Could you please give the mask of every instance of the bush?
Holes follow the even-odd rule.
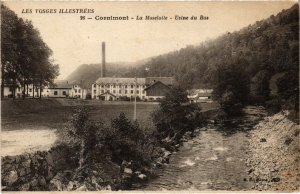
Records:
[[[114,138],[107,142],[113,155],[113,160],[120,163],[124,160],[129,161],[133,160],[139,165],[145,165],[150,164],[155,148],[155,140],[153,134],[147,134],[147,130],[142,130],[138,123],[129,121],[126,117],[124,113],[121,113],[117,118],[112,121],[111,126],[113,137]]]
[[[130,101],[130,98],[127,96],[120,96],[119,99],[121,101]]]
[[[298,112],[299,112],[299,68],[296,70],[292,70],[288,72],[287,72],[279,79],[278,79],[276,83],[278,87],[278,94],[280,97],[280,98],[284,100],[284,109],[291,110]]]
[[[148,130],[143,130],[137,122],[132,122],[126,118],[125,114],[123,112],[108,125],[101,121],[94,122],[89,119],[88,109],[84,107],[80,107],[75,110],[65,130],[60,133],[61,139],[65,142],[80,147],[80,159],[79,168],[87,164],[97,163],[104,158],[108,159],[120,165],[124,160],[129,161],[134,161],[138,166],[150,164],[156,152],[156,141],[154,135],[147,133]]]
[[[80,145],[80,156],[79,167],[83,167],[84,164],[88,161],[90,161],[88,157],[90,151],[94,150],[95,146],[99,143],[100,140],[98,136],[95,135],[99,129],[104,127],[100,125],[104,123],[95,123],[89,119],[88,109],[85,107],[77,107],[74,112],[72,116],[65,129],[61,133],[62,136],[66,142],[76,145]]]
[[[153,121],[157,129],[158,133],[159,139],[170,137],[177,142],[181,138],[185,132],[190,131],[193,133],[195,128],[199,126],[203,123],[203,117],[201,113],[201,108],[196,104],[190,104],[185,90],[179,87],[175,87],[167,94],[165,98],[161,100],[160,104],[160,108],[152,114]]]
[[[276,98],[274,98],[266,102],[266,107],[269,112],[273,114],[276,113],[278,113],[282,108],[282,100],[278,97]]]
[[[242,111],[242,107],[243,107],[236,95],[235,95],[233,91],[229,90],[226,90],[225,93],[224,92],[220,101],[220,104],[224,112],[225,112],[229,115],[231,115],[231,116],[240,114]]]
[[[242,108],[248,103],[248,99],[250,87],[249,85],[250,81],[249,76],[246,72],[242,64],[226,64],[228,65],[223,65],[219,67],[216,71],[214,75],[214,83],[213,98],[219,102],[223,111],[229,115],[236,115],[240,113]]]

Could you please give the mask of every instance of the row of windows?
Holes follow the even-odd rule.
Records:
[[[32,92],[33,90],[31,87],[30,89],[29,87],[28,92]],[[17,91],[20,92],[21,92],[21,88],[17,88]],[[40,92],[39,91],[38,89],[34,89],[35,93],[36,92]],[[10,93],[12,90],[12,88],[9,88]],[[43,92],[43,89],[41,89],[41,92]],[[49,92],[48,89],[47,92]]]
[[[54,91],[54,95],[58,95],[58,91]],[[66,95],[66,91],[62,91],[62,95]]]
[[[134,94],[134,90],[130,90],[131,95],[132,94]],[[112,93],[115,94],[116,94],[116,90],[113,90]],[[126,95],[129,91],[125,90],[124,92]],[[136,93],[139,94],[139,90],[136,90]],[[121,92],[123,91],[119,90],[119,94],[123,93]],[[104,90],[101,90],[101,93],[104,93]],[[142,91],[143,95],[145,92],[146,91]],[[109,90],[106,91],[109,92]]]
[[[134,85],[124,85],[125,88],[131,87],[129,88],[134,88]],[[100,88],[110,87],[111,86],[100,85]],[[113,88],[116,88],[117,85],[113,85]],[[142,88],[146,88],[145,84],[144,86],[143,84]],[[118,85],[120,89],[122,86],[122,85]],[[94,84],[94,87],[96,87],[96,84]],[[138,88],[140,85],[137,85]]]
[[[124,94],[128,94],[129,91],[125,90],[124,93]],[[134,90],[130,90],[130,93],[133,94],[134,94]],[[113,90],[112,93],[115,94],[116,94],[116,90]],[[101,94],[104,93],[105,93],[105,91],[103,90],[101,90]],[[119,90],[119,94],[123,93],[121,92],[123,91]],[[135,91],[138,93],[136,94],[139,94],[139,90]],[[142,94],[145,94],[145,91],[142,91]],[[96,93],[96,90],[94,90],[94,93]],[[106,92],[109,92],[111,91],[107,90]]]

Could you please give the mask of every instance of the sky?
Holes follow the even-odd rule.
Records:
[[[81,64],[101,63],[101,42],[106,41],[106,62],[133,62],[183,48],[189,45],[196,45],[208,39],[213,39],[224,33],[235,31],[254,23],[259,20],[267,18],[273,14],[275,15],[283,9],[289,9],[296,1],[236,2],[22,2],[5,2],[5,4],[17,14],[20,18],[31,20],[33,24],[39,31],[44,41],[52,50],[54,62],[60,66],[60,74],[59,79],[64,79]],[[71,13],[36,13],[35,9],[86,9],[94,9],[94,13],[81,14]],[[128,21],[111,21],[95,20],[95,16],[127,16],[135,18]],[[173,19],[159,21],[139,20],[134,19],[138,16],[166,16]],[[208,16],[209,20],[175,20],[175,15],[188,17],[195,16]],[[90,20],[80,20],[80,16],[84,16],[94,18]],[[33,13],[24,13],[26,9],[31,9]]]

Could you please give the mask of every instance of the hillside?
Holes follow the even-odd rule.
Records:
[[[101,63],[97,64],[85,64],[81,65],[66,78],[67,80],[81,82],[82,79],[84,84],[86,88],[91,88],[92,83],[93,83],[100,77],[101,73]],[[122,76],[124,72],[129,72],[133,64],[130,63],[120,62],[118,63],[107,63],[106,66],[106,75],[109,76],[114,76],[118,77]]]
[[[273,15],[266,19],[255,23],[235,32],[228,32],[214,40],[207,41],[195,46],[189,46],[180,50],[155,57],[145,64],[139,70],[140,75],[145,75],[144,71],[145,67],[151,68],[147,75],[156,76],[171,76],[175,75],[180,83],[188,87],[198,87],[202,85],[211,85],[213,82],[214,75],[219,66],[223,66],[227,64],[236,64],[243,65],[249,76],[254,77],[260,71],[266,69],[272,74],[285,71],[298,69],[299,60],[298,56],[299,46],[299,40],[298,33],[299,29],[298,18],[299,8],[297,3],[291,9],[284,10],[275,16]]]
[[[229,68],[233,66],[238,66],[243,72],[249,82],[252,94],[259,99],[270,95],[270,84],[272,89],[277,84],[277,93],[281,94],[287,99],[299,91],[298,79],[299,63],[299,9],[298,4],[296,4],[288,10],[283,10],[275,16],[273,15],[266,19],[249,25],[238,31],[226,33],[216,39],[204,42],[198,45],[185,47],[177,51],[150,58],[144,61],[126,66],[122,63],[116,64],[107,64],[107,76],[117,76],[130,77],[136,75],[140,77],[151,76],[174,76],[180,85],[187,88],[214,87],[215,83],[218,79],[224,68]],[[82,65],[67,78],[70,80],[79,80],[83,79],[89,86],[100,76],[100,64],[93,64],[91,65]],[[285,74],[279,79],[273,79],[279,74]],[[144,70],[149,67],[149,71]]]
[[[101,63],[96,63],[98,64],[83,64],[81,65],[70,74],[66,79],[66,80],[79,82],[81,82],[82,79],[84,84],[86,88],[91,88],[92,83],[93,83],[100,77],[101,73]],[[135,73],[136,68],[149,61],[149,58],[148,58],[134,62],[120,62],[106,63],[106,76],[113,77],[127,77],[134,76],[134,71]]]

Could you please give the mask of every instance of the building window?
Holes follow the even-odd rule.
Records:
[[[96,86],[96,84],[94,84],[94,89]]]
[[[117,85],[113,85],[113,88],[117,87],[115,86]]]
[[[32,89],[29,89],[29,92],[32,92]]]
[[[127,94],[127,90],[125,90],[125,94]]]
[[[63,91],[62,94],[65,95],[66,95],[66,91]]]
[[[75,93],[77,93],[77,89],[75,89]]]
[[[137,94],[139,94],[139,90],[136,90]]]
[[[94,90],[94,93],[96,93],[96,90]]]
[[[145,91],[143,89],[142,93],[145,94]]]
[[[43,92],[43,89],[41,89],[41,92]]]
[[[125,85],[125,88],[127,88],[127,85]]]
[[[78,89],[78,93],[81,93],[81,89]]]
[[[56,91],[54,91],[54,95],[58,95],[58,92]]]
[[[77,88],[79,86],[76,85],[73,87]]]
[[[104,90],[101,90],[101,93],[104,93]]]
[[[121,94],[121,90],[119,90],[120,95]]]
[[[133,90],[131,90],[131,94],[133,94]]]
[[[113,94],[117,93],[115,92],[117,91],[113,90]]]
[[[131,85],[131,87],[132,89],[134,85]]]

